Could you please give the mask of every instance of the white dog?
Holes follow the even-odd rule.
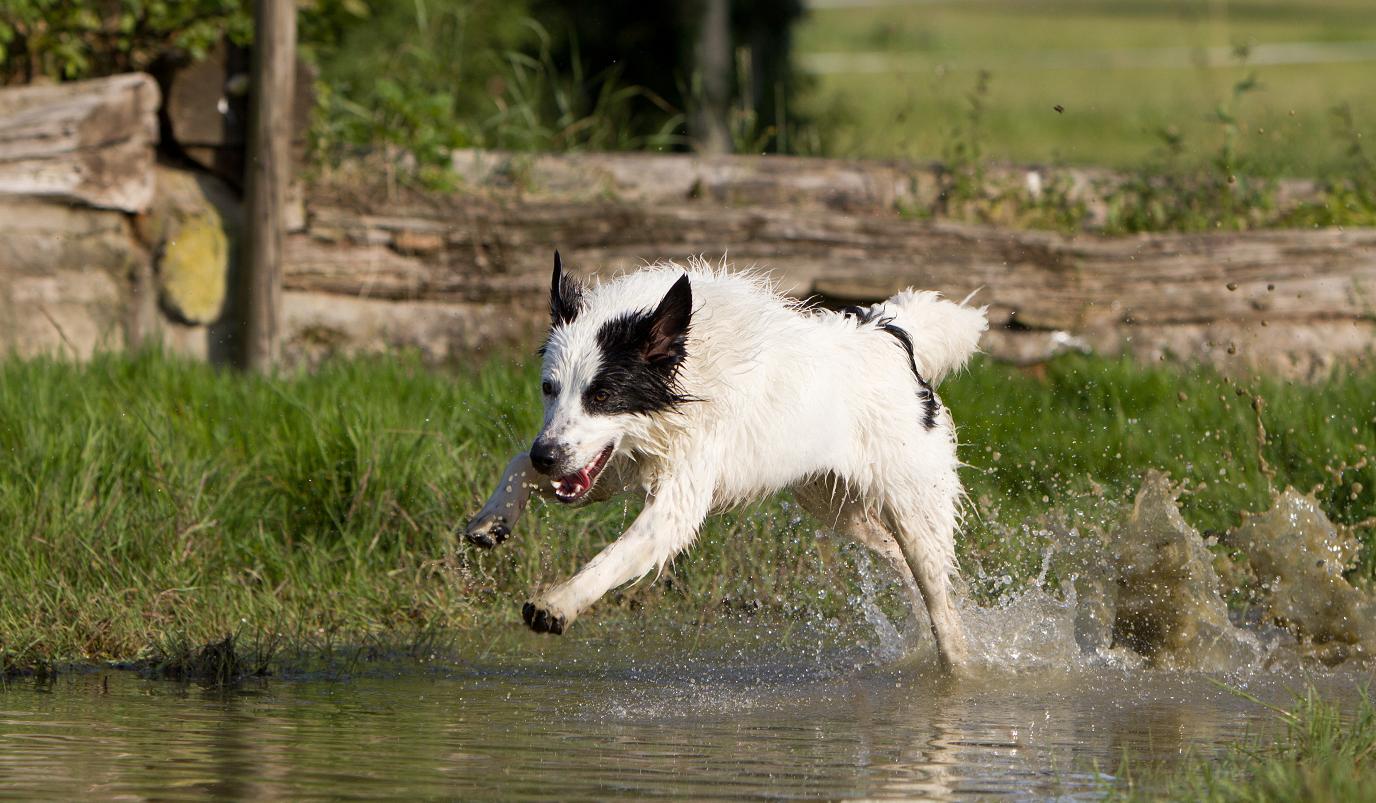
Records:
[[[571,578],[523,607],[524,620],[535,631],[559,633],[604,593],[661,567],[693,542],[706,515],[791,487],[801,505],[824,524],[880,553],[904,576],[915,606],[925,601],[942,662],[949,670],[966,660],[965,635],[951,598],[950,577],[955,568],[953,538],[962,497],[953,422],[933,388],[970,358],[987,326],[985,310],[944,301],[934,292],[905,291],[883,303],[839,313],[807,308],[781,295],[763,278],[712,269],[701,261],[659,264],[587,288],[564,273],[556,252],[551,297],[552,326],[543,353],[544,424],[529,451],[512,458],[494,494],[465,529],[473,544],[489,548],[506,539],[533,491],[569,505],[632,490],[645,493],[646,504],[629,529]]]

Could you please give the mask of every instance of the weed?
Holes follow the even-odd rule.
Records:
[[[1304,203],[1283,217],[1282,225],[1300,227],[1349,226],[1376,226],[1376,161],[1367,151],[1351,105],[1343,102],[1331,110],[1335,137],[1346,146],[1342,149],[1347,163],[1346,174],[1324,180],[1321,185],[1321,197],[1317,200]]]
[[[940,168],[935,202],[929,207],[900,207],[900,213],[917,218],[943,218],[989,225],[1052,230],[1070,233],[1086,230],[1111,235],[1166,231],[1236,231],[1261,228],[1357,225],[1376,225],[1376,163],[1366,152],[1358,122],[1349,104],[1333,109],[1333,136],[1342,144],[1346,167],[1342,175],[1319,182],[1312,198],[1282,203],[1278,179],[1241,147],[1246,99],[1262,89],[1254,70],[1235,80],[1228,95],[1209,115],[1218,138],[1215,151],[1201,164],[1190,163],[1185,136],[1174,126],[1158,128],[1159,151],[1145,165],[1118,178],[1099,179],[1089,193],[1075,188],[1067,174],[1056,170],[997,173],[986,163],[985,121],[989,111],[990,72],[981,71],[972,90],[965,95],[966,107],[961,123],[951,128],[942,149],[945,162]],[[1241,68],[1247,68],[1248,48],[1240,47],[1234,52]],[[1097,196],[1103,210],[1092,216],[1087,196]]]
[[[952,127],[943,146],[944,161],[939,168],[935,200],[929,208],[902,207],[900,214],[921,219],[944,218],[980,224],[1052,230],[1072,233],[1083,228],[1088,217],[1088,205],[1074,194],[1071,180],[1054,172],[1029,174],[1036,177],[1023,182],[992,178],[985,159],[984,124],[992,76],[989,71],[979,71],[974,87],[965,95],[966,111],[960,123]]]
[[[963,120],[952,129],[943,154],[943,164],[936,213],[949,216],[953,207],[983,199],[985,194],[983,123],[992,74],[984,69],[978,73],[973,89],[965,95],[967,107]]]
[[[522,151],[609,150],[660,149],[683,143],[677,132],[683,124],[683,114],[649,90],[620,82],[620,71],[615,65],[588,77],[585,73],[575,38],[572,45],[570,69],[566,75],[554,61],[549,33],[532,19],[525,22],[539,43],[535,55],[513,48],[502,55],[506,68],[502,75],[503,90],[491,100],[496,110],[478,124],[478,141],[485,146]],[[637,136],[629,124],[635,100],[648,100],[666,115],[660,128],[646,136]]]
[[[1244,99],[1261,88],[1255,72],[1250,71],[1234,82],[1226,99],[1217,105],[1211,116],[1219,137],[1217,149],[1200,169],[1188,170],[1182,161],[1187,148],[1177,129],[1167,128],[1157,131],[1166,153],[1165,163],[1135,172],[1108,195],[1105,234],[1124,234],[1152,231],[1179,231],[1244,230],[1264,225],[1276,211],[1276,180],[1259,169],[1259,163],[1247,159],[1239,144]],[[1250,49],[1240,45],[1233,51],[1240,67],[1245,69]]]
[[[261,676],[267,674],[273,651],[259,648],[248,650],[242,649],[235,634],[227,634],[222,638],[197,645],[181,637],[166,639],[155,648],[153,657],[139,663],[143,669],[161,678],[182,681],[194,681],[216,685],[227,685],[249,676]]]
[[[1368,799],[1376,779],[1376,708],[1368,692],[1363,691],[1355,708],[1346,710],[1310,688],[1287,709],[1270,706],[1242,691],[1237,693],[1273,711],[1280,734],[1257,736],[1232,745],[1221,758],[1195,757],[1170,776],[1137,778],[1122,795],[1110,795],[1127,799],[1160,799],[1163,790],[1169,799],[1204,801],[1208,803],[1227,801],[1314,801],[1322,803]]]

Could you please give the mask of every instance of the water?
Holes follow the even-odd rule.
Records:
[[[1025,588],[1008,585],[997,601],[961,606],[975,665],[958,680],[940,675],[924,616],[892,621],[879,603],[886,580],[862,554],[850,622],[819,618],[782,622],[720,614],[697,624],[626,614],[589,617],[564,638],[538,636],[516,626],[473,633],[425,658],[355,660],[347,651],[322,661],[299,659],[276,677],[220,689],[147,679],[129,671],[94,671],[0,686],[0,796],[55,798],[97,797],[454,797],[472,799],[742,798],[884,799],[1019,798],[1095,799],[1122,785],[1119,773],[1126,756],[1139,780],[1191,756],[1208,757],[1234,741],[1276,729],[1275,714],[1227,686],[1282,707],[1308,685],[1341,702],[1371,683],[1376,599],[1343,579],[1357,551],[1309,498],[1289,491],[1223,538],[1246,557],[1223,563],[1175,508],[1175,492],[1161,475],[1149,474],[1127,518],[1105,529],[1053,531],[1039,577]],[[1243,609],[1229,610],[1221,594],[1234,584],[1253,593]],[[1048,582],[1053,565],[1066,583]]]
[[[848,644],[849,631],[802,627],[780,642],[780,627],[728,622],[708,630],[642,630],[622,624],[585,627],[584,635],[555,639],[505,629],[458,645],[453,656],[366,664],[330,671],[247,682],[225,689],[147,679],[130,672],[104,671],[11,681],[0,694],[0,795],[19,797],[441,797],[476,799],[653,797],[919,798],[986,797],[1092,799],[1111,789],[1125,752],[1138,768],[1165,766],[1275,724],[1265,710],[1222,689],[1203,674],[1159,671],[1090,662],[1067,669],[984,669],[960,681],[943,681],[920,643],[903,660],[889,661],[883,645]],[[1344,695],[1368,678],[1350,672],[1276,675],[1258,671],[1224,678],[1265,699],[1283,703],[1307,683]]]

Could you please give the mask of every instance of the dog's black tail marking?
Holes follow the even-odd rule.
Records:
[[[918,395],[923,407],[923,427],[930,430],[936,426],[936,419],[939,409],[939,402],[930,384],[920,373],[916,365],[914,350],[909,332],[887,320],[878,323],[879,328],[896,338],[904,348],[907,353],[910,365],[919,387]]]
[[[856,306],[849,306],[841,309],[841,314],[848,317],[855,317],[862,324],[873,324],[896,339],[906,351],[911,369],[919,386],[918,396],[923,406],[923,415],[922,422],[925,429],[932,430],[936,425],[936,419],[941,405],[930,383],[922,376],[917,367],[911,337],[907,331],[894,323],[892,317],[882,317],[872,308],[864,308]]]

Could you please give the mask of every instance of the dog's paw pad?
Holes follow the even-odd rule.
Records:
[[[523,618],[526,624],[534,631],[540,633],[550,633],[558,635],[563,633],[566,625],[566,617],[557,615],[543,608],[538,608],[533,602],[527,602],[523,607]]]
[[[471,543],[482,548],[491,548],[505,541],[510,535],[510,528],[505,517],[495,516],[478,517],[473,520],[465,527],[464,536]]]

